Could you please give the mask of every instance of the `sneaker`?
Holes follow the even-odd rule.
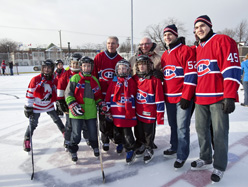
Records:
[[[211,176],[211,180],[214,182],[219,182],[223,176],[224,174],[224,172],[216,169],[214,169],[212,175]]]
[[[24,140],[23,145],[24,151],[29,152],[30,152],[31,147],[30,144],[30,140]]]
[[[192,162],[191,165],[191,170],[203,170],[210,169],[212,166],[212,161],[205,161],[201,159],[199,159],[197,160]]]
[[[104,151],[108,151],[109,149],[109,143],[104,143],[103,145],[103,149]]]
[[[118,144],[118,147],[117,145],[116,150],[118,154],[121,154],[123,150],[123,144]]]
[[[177,159],[174,164],[174,168],[179,168],[183,167],[183,166],[185,162],[185,161],[178,159]]]
[[[77,162],[78,159],[77,154],[77,153],[71,153],[72,160],[73,162]]]
[[[164,157],[168,158],[172,158],[176,157],[176,153],[178,152],[174,151],[170,148],[170,149],[165,150],[163,153]]]
[[[143,155],[145,151],[145,147],[142,143],[141,147],[139,147],[136,151],[136,156],[137,158],[143,156]]]
[[[99,150],[98,148],[94,148],[93,150],[94,152],[94,156],[97,157],[100,155]]]
[[[144,160],[145,164],[149,163],[153,158],[154,152],[152,149],[146,149],[145,152],[144,156]]]
[[[126,155],[126,160],[127,164],[130,164],[134,161],[135,157],[135,151],[131,150],[132,151],[128,151]]]

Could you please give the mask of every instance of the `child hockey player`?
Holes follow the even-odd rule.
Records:
[[[62,76],[65,71],[64,67],[63,69],[63,64],[64,64],[62,60],[59,59],[55,61],[56,67],[56,69],[54,73],[56,80],[57,78],[57,83],[58,81]],[[57,101],[56,103],[56,109],[57,115],[62,116],[63,116],[63,112],[58,105]]]
[[[50,116],[61,132],[61,133],[65,133],[65,128],[60,118],[58,117],[56,112],[54,108],[54,103],[56,100],[57,95],[56,94],[56,80],[55,80],[53,75],[54,69],[54,64],[52,60],[46,59],[48,60],[43,61],[42,64],[41,74],[38,75],[32,78],[29,84],[28,89],[26,93],[26,103],[24,107],[24,112],[25,116],[30,119],[29,120],[30,126],[27,128],[24,139],[24,151],[30,152],[30,134],[33,135],[33,132],[35,128],[36,128],[38,124],[38,120],[40,116],[40,113],[45,112]],[[31,133],[30,131],[31,128]]]
[[[97,158],[99,155],[98,141],[97,132],[97,127],[96,122],[97,114],[97,110],[96,103],[101,107],[102,101],[102,94],[98,80],[93,76],[91,75],[93,68],[94,64],[93,60],[88,57],[84,57],[80,60],[81,68],[81,72],[80,72],[72,77],[69,82],[65,92],[66,103],[68,104],[69,108],[69,115],[71,122],[72,129],[71,138],[68,149],[72,157],[72,161],[78,161],[77,152],[79,147],[78,146],[81,140],[81,133],[82,125],[84,122],[87,126],[89,137],[90,144],[94,152],[94,154]]]
[[[123,142],[125,148],[127,153],[126,157],[126,161],[128,164],[132,163],[135,157],[135,140],[133,135],[132,128],[137,125],[137,121],[135,111],[135,98],[137,91],[136,83],[134,81],[130,76],[130,63],[124,59],[117,62],[115,69],[116,76],[109,85],[105,99],[106,103],[110,109],[109,111],[112,117],[114,125],[116,126],[118,131],[121,135]]]
[[[79,73],[80,71],[80,66],[79,61],[82,57],[82,55],[78,53],[74,53],[70,58],[70,66],[69,64],[70,69],[65,72],[59,80],[58,82],[57,91],[57,102],[56,102],[61,110],[66,113],[66,122],[65,127],[66,125],[65,140],[64,145],[67,151],[67,149],[68,145],[70,141],[71,133],[71,126],[68,112],[69,112],[68,106],[67,105],[65,101],[64,93],[67,86],[72,76]],[[88,134],[85,125],[83,126],[84,130],[84,135],[83,133],[84,138],[88,140]]]
[[[144,158],[144,162],[147,163],[151,161],[154,153],[153,149],[154,141],[154,133],[156,126],[156,119],[158,125],[164,125],[164,100],[163,89],[161,80],[153,76],[153,63],[150,58],[146,55],[141,55],[137,57],[135,66],[136,68],[136,73],[133,77],[137,85],[136,108],[136,112],[138,123],[135,127],[135,133],[137,145],[139,148],[136,152],[136,157],[142,156],[145,151]]]

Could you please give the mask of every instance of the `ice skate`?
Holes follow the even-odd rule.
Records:
[[[206,170],[212,168],[212,161],[205,161],[201,159],[199,159],[197,160],[192,162],[191,165],[191,170]]]
[[[128,151],[126,157],[126,163],[129,165],[133,163],[135,159],[135,153],[132,149],[131,151]]]
[[[145,152],[144,156],[144,160],[145,164],[149,163],[153,158],[154,152],[152,149],[146,149]]]

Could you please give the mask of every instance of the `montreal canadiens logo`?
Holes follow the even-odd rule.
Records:
[[[209,65],[210,65],[210,61],[205,59],[203,60],[198,61],[197,66],[197,70],[198,76],[202,76],[210,72]]]
[[[126,98],[128,97],[121,96],[120,100],[117,102],[115,103],[118,105],[126,106],[125,105],[126,102],[131,102],[131,98]]]
[[[147,93],[144,92],[140,90],[138,90],[136,97],[136,101],[139,103],[146,103]]]
[[[107,81],[114,79],[113,78],[114,73],[114,69],[112,69],[108,68],[108,69],[103,70],[101,74],[102,74],[102,78]]]
[[[164,67],[163,70],[164,74],[164,78],[165,80],[169,80],[175,77],[176,77],[176,72],[175,74],[176,68],[177,67],[172,65],[168,65]]]

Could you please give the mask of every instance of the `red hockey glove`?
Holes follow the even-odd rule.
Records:
[[[99,111],[100,115],[104,115],[105,114],[109,111],[109,107],[107,106],[105,102],[102,101],[98,103],[99,109]]]
[[[105,117],[106,121],[111,122],[113,122],[113,120],[112,116],[108,111],[105,115]]]
[[[81,106],[82,105],[80,105],[76,102],[74,101],[69,104],[69,108],[73,116],[83,116],[84,115],[84,111]]]

